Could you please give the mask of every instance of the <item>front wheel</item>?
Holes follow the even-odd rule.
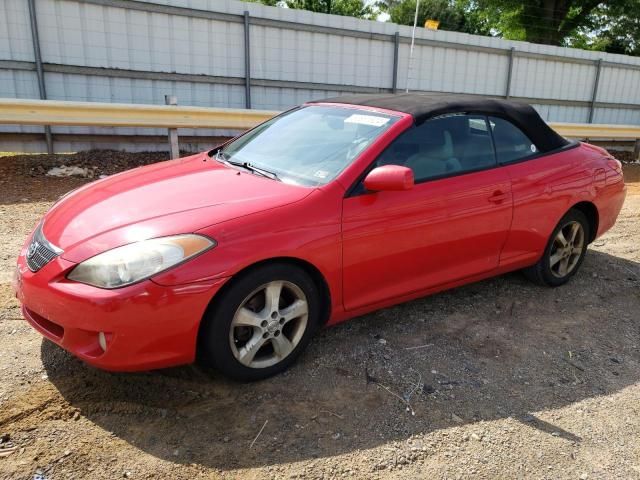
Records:
[[[590,232],[589,223],[585,215],[580,210],[570,210],[559,222],[552,234],[542,257],[536,264],[524,270],[525,276],[536,283],[549,286],[559,286],[567,282],[578,270],[585,256]]]
[[[293,265],[274,264],[260,267],[236,279],[215,303],[205,316],[200,339],[199,353],[202,360],[230,378],[242,381],[259,380],[283,371],[296,359],[308,344],[320,318],[319,294],[315,284],[303,270]]]

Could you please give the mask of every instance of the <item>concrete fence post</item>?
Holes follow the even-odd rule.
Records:
[[[178,132],[177,128],[168,128],[168,135],[171,159],[179,158],[180,155],[179,150]],[[170,95],[165,95],[165,104],[170,105],[177,106],[177,97]]]
[[[251,65],[250,58],[251,60],[250,49],[250,21],[249,11],[244,11],[244,48],[245,70],[245,108],[251,109]]]
[[[35,0],[28,0],[28,6],[33,50],[36,67],[36,72],[40,98],[42,101],[47,99],[42,60],[36,14]],[[54,154],[53,145],[53,141],[51,129],[50,125],[44,125],[45,138],[47,147],[47,154]]]

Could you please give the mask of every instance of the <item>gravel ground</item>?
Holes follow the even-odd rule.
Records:
[[[110,175],[125,170],[169,159],[169,154],[161,152],[152,152],[132,153],[108,150],[93,150],[89,151],[66,154],[43,155],[12,155],[0,158],[4,164],[0,168],[4,175],[15,176],[26,176],[35,177],[44,176],[54,167],[77,167],[87,172],[79,176],[91,179],[95,179],[102,175]],[[181,156],[187,155],[191,152],[181,151]]]
[[[86,182],[87,178],[53,178],[42,175],[49,167],[59,165],[60,158],[24,156],[0,158],[0,468],[0,478],[32,479],[38,472],[50,480],[66,478],[430,478],[522,478],[557,479],[640,478],[640,165],[624,166],[629,189],[627,201],[615,228],[593,244],[579,274],[567,285],[556,290],[534,286],[516,272],[370,314],[319,333],[298,363],[287,373],[256,384],[236,384],[194,366],[137,374],[109,374],[86,366],[37,334],[22,320],[9,283],[16,254],[29,230],[59,195]],[[150,162],[151,156],[107,153],[122,168]],[[116,171],[97,164],[94,176]],[[105,153],[95,152],[81,156],[85,159]]]

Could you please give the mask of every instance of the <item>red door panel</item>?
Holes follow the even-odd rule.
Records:
[[[345,308],[349,310],[401,295],[421,290],[494,269],[498,266],[500,252],[506,239],[512,216],[510,180],[502,168],[462,175],[418,184],[412,190],[400,192],[378,192],[346,198],[343,205],[343,275]]]
[[[549,238],[557,223],[570,207],[575,198],[580,196],[578,193],[590,190],[593,178],[591,172],[580,164],[580,148],[574,148],[562,152],[505,166],[503,168],[511,178],[514,209],[511,229],[501,256],[501,265],[506,266],[512,265],[519,266],[535,263],[542,254]]]

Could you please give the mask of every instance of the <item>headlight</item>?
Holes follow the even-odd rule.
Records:
[[[216,246],[216,241],[203,236],[194,234],[184,234],[141,241],[113,249],[97,255],[77,265],[68,275],[68,279],[102,288],[111,289],[126,286],[140,281],[172,267]]]

